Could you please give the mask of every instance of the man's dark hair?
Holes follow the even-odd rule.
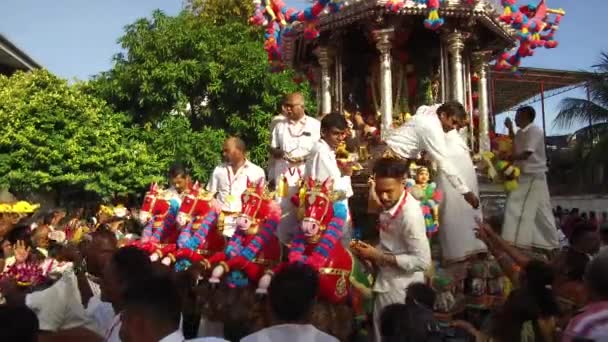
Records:
[[[179,176],[183,177],[187,177],[189,175],[189,171],[185,165],[183,163],[177,162],[172,165],[169,170],[169,178],[173,179]]]
[[[595,233],[596,227],[590,223],[582,219],[578,219],[574,222],[569,238],[569,242],[570,246],[576,245],[580,239],[584,237],[588,233]]]
[[[608,253],[600,253],[599,255],[590,261],[587,267],[585,274],[585,281],[587,286],[593,293],[595,295],[600,297],[596,299],[603,300],[608,300]]]
[[[124,295],[125,304],[123,308],[131,314],[141,316],[150,321],[155,326],[171,331],[177,330],[179,327],[181,310],[181,300],[176,285],[173,280],[168,274],[155,274],[147,277],[139,279],[129,286]]]
[[[428,341],[431,336],[431,331],[436,322],[433,317],[433,311],[416,304],[392,304],[385,307],[382,311],[380,317],[380,333],[382,338],[381,342],[405,342]]]
[[[405,161],[400,159],[389,157],[383,157],[375,162],[373,169],[373,173],[376,177],[381,178],[391,178],[402,179],[406,174],[409,170],[409,164]]]
[[[423,305],[429,309],[432,310],[435,304],[436,296],[435,292],[433,288],[421,282],[417,282],[409,285],[407,289],[406,302],[407,304],[416,303]]]
[[[279,320],[286,322],[294,322],[306,319],[309,315],[315,302],[319,286],[319,280],[317,272],[309,266],[304,264],[289,264],[275,274],[269,288],[269,300],[272,311],[275,317]]]
[[[0,341],[14,341],[33,342],[38,340],[39,321],[36,315],[32,310],[25,306],[20,306],[0,305]]]
[[[448,117],[454,116],[459,119],[463,119],[467,117],[467,115],[466,111],[464,107],[460,102],[456,101],[448,101],[439,106],[437,110],[437,114],[444,112]]]
[[[344,116],[338,113],[330,113],[323,117],[321,121],[321,130],[326,131],[332,129],[344,130],[348,128],[348,124]]]
[[[131,284],[135,283],[139,280],[150,276],[151,272],[151,263],[150,259],[146,253],[139,249],[131,246],[121,248],[113,254],[111,261],[118,276],[128,287]]]
[[[107,241],[114,246],[118,246],[118,242],[115,234],[109,230],[101,229],[102,230],[97,230],[94,232],[90,234],[92,239],[92,241],[96,242],[100,240],[105,240]]]
[[[524,106],[517,109],[517,113],[521,113],[526,114],[530,121],[531,122],[532,122],[536,119],[535,118],[536,113],[534,108],[530,106]]]

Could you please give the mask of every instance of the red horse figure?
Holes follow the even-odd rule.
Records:
[[[275,233],[281,216],[280,206],[273,200],[273,194],[267,192],[263,179],[256,185],[248,181],[247,189],[242,195],[242,209],[236,221],[236,231],[230,239],[226,248],[223,252],[217,253],[206,262],[206,266],[216,265],[209,280],[212,283],[219,283],[221,277],[228,273],[227,285],[231,287],[243,287],[249,284],[256,284],[267,269],[274,267],[280,261],[281,253],[281,247]]]
[[[332,191],[333,182],[330,178],[321,184],[309,178],[306,185],[293,200],[299,206],[299,210],[302,215],[301,233],[295,237],[290,247],[288,256],[289,262],[300,262],[308,264],[319,271],[320,288],[319,298],[333,304],[343,304],[352,299],[353,291],[353,286],[368,297],[371,293],[371,276],[363,266],[340,242],[342,235],[342,229],[347,217],[347,208],[341,193]],[[258,293],[265,293],[271,281],[272,271],[263,277],[259,282]]]
[[[172,262],[178,261],[176,265],[176,269],[183,269],[188,267],[192,263],[199,262],[215,253],[223,251],[226,245],[226,240],[218,226],[219,207],[212,194],[206,191],[196,182],[185,196],[179,209],[177,216],[177,225],[182,228],[177,241],[177,248],[163,259],[163,263],[168,265]]]
[[[141,240],[131,244],[151,254],[153,260],[157,259],[159,255],[166,255],[175,249],[175,242],[179,233],[176,223],[176,217],[180,204],[180,200],[167,191],[161,188],[154,182],[150,187],[149,191],[145,194],[143,203],[140,210],[139,219],[144,226]],[[161,245],[161,243],[167,243],[167,245]]]

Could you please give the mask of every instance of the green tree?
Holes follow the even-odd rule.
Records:
[[[19,72],[10,77],[0,76],[0,123],[4,129],[0,141],[0,186],[19,192],[44,191],[76,191],[91,192],[103,197],[108,197],[117,192],[130,192],[137,191],[163,174],[155,166],[158,161],[155,155],[149,151],[147,145],[141,141],[130,139],[130,118],[126,115],[114,112],[104,101],[82,93],[77,86],[69,86],[66,81],[58,78],[43,69],[27,73]]]
[[[227,22],[225,21],[239,20],[245,23],[252,14],[254,9],[253,2],[248,0],[185,0],[186,9],[203,19],[209,21],[215,25]]]
[[[240,135],[251,148],[250,157],[256,163],[265,164],[269,138],[268,125],[272,116],[276,114],[282,95],[288,92],[303,91],[310,98],[310,90],[306,84],[295,85],[292,72],[270,73],[261,30],[249,26],[242,16],[231,12],[229,5],[238,12],[240,1],[233,1],[225,6],[227,14],[213,12],[201,17],[190,11],[185,11],[175,17],[168,16],[159,11],[154,12],[151,18],[138,19],[134,24],[127,26],[125,35],[119,40],[126,53],[116,55],[114,69],[97,76],[88,86],[88,91],[107,100],[116,110],[130,113],[139,125],[150,123],[155,125],[174,113],[182,113],[189,119],[191,129],[198,132],[205,129],[222,130],[228,135]],[[221,8],[221,3],[208,2]],[[207,171],[214,165],[204,165]]]
[[[560,110],[555,120],[554,124],[559,127],[564,128],[568,128],[575,124],[580,124],[585,125],[608,122],[608,53],[605,52],[601,54],[600,63],[594,66],[595,71],[588,79],[587,84],[589,89],[590,99],[571,98],[567,98],[561,101],[560,106]]]

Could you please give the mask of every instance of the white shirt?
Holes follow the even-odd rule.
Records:
[[[287,119],[284,115],[280,114],[275,116],[274,116],[271,121],[269,129],[270,132],[273,132],[274,128],[279,122],[286,121]]]
[[[398,267],[390,266],[381,266],[374,287],[374,292],[388,292],[394,289],[405,289],[411,282],[424,282],[424,273],[431,265],[431,255],[429,243],[426,234],[426,228],[420,204],[417,200],[405,190],[396,205],[390,209],[382,212],[379,219],[380,243],[378,247],[381,251],[395,255]]]
[[[247,188],[247,179],[251,182],[256,183],[261,180],[265,180],[265,173],[263,169],[247,160],[234,174],[232,167],[226,163],[220,165],[215,168],[213,172],[210,180],[207,186],[207,190],[213,193],[217,193],[217,199],[221,204],[222,210],[230,212],[240,212],[242,204],[241,201],[241,195]]]
[[[296,342],[337,342],[338,339],[317,329],[317,328],[309,324],[283,324],[269,327],[241,339],[241,342],[277,342],[281,341]]]
[[[290,158],[307,158],[316,143],[320,138],[320,122],[314,118],[305,116],[300,120],[294,123],[290,120],[284,120],[277,122],[271,134],[271,147],[280,149],[286,153]],[[295,186],[303,175],[304,169],[304,163],[296,164],[289,163],[284,159],[274,159],[272,175],[274,175],[276,184],[278,185],[282,177],[286,177],[289,186]]]
[[[458,192],[462,194],[466,193],[470,191],[469,187],[464,183],[463,178],[458,169],[452,164],[447,156],[448,148],[445,143],[446,138],[446,134],[436,113],[438,106],[421,106],[410,120],[400,127],[389,132],[385,141],[391,149],[401,157],[409,159],[417,159],[422,151],[427,151],[437,164],[439,170],[445,174],[447,179]]]
[[[113,318],[112,322],[104,334],[104,342],[121,342],[120,333],[122,322],[121,317],[121,313],[119,313]]]
[[[532,123],[529,124],[529,125],[521,129],[515,134],[514,141],[514,153],[518,155],[524,152],[531,152],[532,154],[525,160],[519,160],[514,163],[521,168],[522,173],[529,174],[545,174],[548,170],[544,142],[544,134],[542,129]]]
[[[28,294],[25,299],[26,305],[35,312],[38,318],[40,330],[55,332],[55,331],[75,328],[78,327],[85,327],[93,331],[97,331],[95,323],[87,315],[81,301],[76,276],[70,268],[50,287],[46,289]]]
[[[280,149],[294,158],[304,157],[308,155],[316,142],[320,139],[320,122],[316,119],[305,115],[303,118],[296,122],[289,120],[278,121],[273,129],[272,134],[271,147]]]
[[[306,177],[310,177],[317,181],[323,182],[330,177],[334,182],[334,190],[344,191],[347,198],[352,197],[353,193],[351,184],[351,180],[349,176],[342,176],[341,172],[338,166],[334,150],[322,139],[320,139],[313,148],[311,152],[311,156],[306,163],[304,175]]]
[[[88,318],[92,320],[95,324],[97,332],[102,336],[104,336],[108,330],[109,331],[114,322],[116,318],[116,314],[111,304],[112,303],[101,301],[100,295],[93,295],[89,300],[87,304],[86,310],[86,314]]]
[[[198,338],[186,340],[181,330],[177,330],[172,333],[161,339],[159,342],[186,342],[184,341],[193,342],[228,342],[225,340],[220,338],[212,337],[208,337]]]

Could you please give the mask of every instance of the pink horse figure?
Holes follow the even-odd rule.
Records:
[[[162,262],[167,265],[176,262],[176,269],[181,270],[187,268],[193,263],[202,262],[204,258],[207,258],[218,252],[222,252],[226,245],[226,239],[222,233],[221,225],[219,222],[221,214],[219,205],[214,198],[212,193],[206,191],[196,182],[185,196],[179,209],[177,216],[177,225],[182,228],[177,241],[176,248],[164,256]]]
[[[217,253],[208,260],[204,262],[208,268],[215,264],[209,282],[216,285],[224,275],[228,274],[227,283],[229,287],[245,287],[251,284],[256,284],[265,272],[278,264],[281,257],[281,247],[275,233],[281,216],[281,208],[274,200],[274,194],[268,192],[265,188],[265,184],[262,179],[257,185],[248,181],[247,189],[242,195],[242,210],[236,221],[236,231],[229,241],[228,245],[224,251]]]

